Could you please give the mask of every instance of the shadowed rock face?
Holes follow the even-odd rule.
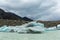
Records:
[[[5,12],[4,10],[0,9],[0,19],[9,19],[14,20],[23,19],[21,17],[11,12]]]
[[[23,17],[23,20],[28,21],[34,21],[32,19],[25,17]]]
[[[8,26],[12,26],[21,25],[27,23],[31,21],[33,21],[33,20],[26,17],[23,17],[23,18],[11,12],[5,12],[4,10],[0,9],[0,26],[7,25]]]
[[[2,16],[4,12],[5,14],[5,11],[1,9],[0,10],[0,19],[4,18]]]
[[[15,14],[10,12],[6,12],[3,16],[3,19],[7,19],[18,20],[23,18]]]
[[[29,21],[33,21],[33,20],[26,17],[23,17],[23,18],[11,12],[5,12],[4,10],[0,9],[0,19],[4,19],[15,20],[22,20]]]

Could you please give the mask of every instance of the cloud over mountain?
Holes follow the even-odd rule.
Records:
[[[18,15],[23,16],[27,16],[27,17],[37,20],[35,19],[42,20],[60,20],[60,0],[0,0],[0,8],[4,9],[4,10],[16,13]]]

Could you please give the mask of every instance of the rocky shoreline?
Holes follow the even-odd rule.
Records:
[[[18,20],[12,20],[4,19],[0,19],[0,27],[5,25],[10,26],[16,26],[24,24],[29,22],[30,21]]]

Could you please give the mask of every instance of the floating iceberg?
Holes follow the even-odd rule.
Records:
[[[56,26],[48,28],[46,28],[46,31],[52,31],[56,30]]]
[[[31,27],[36,26],[44,27],[44,24],[43,23],[31,22],[29,23],[28,23],[27,27]]]
[[[37,31],[42,32],[46,31],[45,30],[45,28],[38,26],[34,27],[29,27],[30,30],[37,32]]]
[[[29,25],[25,26],[29,28],[28,29],[34,32],[41,32],[45,31],[44,24],[35,22],[31,22],[27,24]]]
[[[1,27],[0,28],[0,32],[9,32],[11,29],[9,27],[5,26]]]
[[[57,27],[58,30],[60,30],[60,24],[58,24]]]
[[[57,29],[55,27],[47,28],[45,28],[43,23],[31,22],[30,23],[24,24],[20,26],[9,26],[7,27],[6,25],[2,27],[0,27],[0,32],[12,32],[25,33],[38,33],[48,31]]]

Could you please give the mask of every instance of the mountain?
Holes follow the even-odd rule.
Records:
[[[7,19],[18,20],[23,18],[11,12],[6,12],[5,15],[2,15],[6,17],[3,17],[3,19]]]
[[[23,19],[21,17],[11,12],[5,12],[4,10],[0,9],[0,19],[7,19],[14,20]]]
[[[23,17],[23,18],[19,16],[14,13],[10,12],[6,12],[2,9],[0,9],[0,19],[4,19],[15,20],[19,20],[30,21],[34,21],[32,19],[25,17]]]
[[[10,12],[6,12],[2,9],[0,9],[0,27],[4,25],[11,26],[21,25],[27,23],[34,20],[31,19],[26,17],[22,17],[17,15],[14,13]]]
[[[28,21],[33,21],[33,20],[27,17],[23,17],[23,20]]]

